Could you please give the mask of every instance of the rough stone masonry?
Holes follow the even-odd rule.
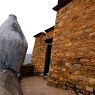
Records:
[[[53,39],[51,53],[51,58],[49,70],[48,81],[48,85],[52,85],[52,86],[64,88],[66,87],[75,89],[77,92],[78,90],[80,91],[85,95],[86,95],[89,93],[95,93],[95,0],[59,0],[58,5],[53,8],[57,13],[54,29],[54,30],[51,31],[49,28],[49,32],[44,33],[47,35],[41,35],[35,36],[36,40],[35,45],[33,53],[33,59],[32,63],[37,67],[34,68],[40,68],[44,71],[42,71],[40,72],[40,69],[38,71],[39,73],[42,73],[44,72],[45,60],[45,53],[42,51],[41,50],[43,46],[44,45],[45,45],[43,50],[46,51],[46,45],[45,41],[48,38],[52,37]],[[45,44],[41,44],[40,49],[39,48],[39,43],[42,43],[40,42],[44,42]],[[42,63],[38,61],[39,59],[40,61],[41,55],[43,61]],[[38,52],[40,52],[40,56],[39,57]],[[37,55],[38,57],[36,58],[35,56]],[[39,40],[36,39],[41,39]]]

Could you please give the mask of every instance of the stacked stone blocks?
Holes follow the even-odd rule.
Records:
[[[53,37],[52,50],[51,54],[51,58],[52,62],[50,67],[48,79],[48,85],[52,85],[52,86],[64,88],[67,86],[70,88],[78,89],[79,90],[84,93],[87,92],[91,92],[91,93],[95,91],[95,1],[93,0],[73,0],[65,6],[59,9],[57,12],[56,20],[54,30],[51,32],[47,32],[44,38],[48,38],[48,36],[49,34],[49,37]],[[44,61],[45,56],[43,55],[45,52],[45,43],[44,46],[44,53],[42,54],[43,56]],[[36,57],[35,55],[36,64],[38,62],[38,58],[36,61]],[[34,48],[35,50],[35,45]],[[37,43],[36,41],[35,43]],[[43,63],[44,65],[44,62]]]

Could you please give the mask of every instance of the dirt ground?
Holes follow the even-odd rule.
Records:
[[[47,86],[47,80],[42,77],[39,77],[36,76],[32,77],[27,77],[22,79],[21,84],[21,85],[24,95],[75,95],[70,91],[64,90],[60,88],[50,87],[52,86]]]

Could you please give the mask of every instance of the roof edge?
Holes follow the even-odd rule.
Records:
[[[38,37],[42,35],[47,35],[43,32],[41,32],[37,34],[32,37]]]
[[[73,0],[63,0],[63,1],[58,3],[53,9],[55,11],[57,11],[61,8],[65,6]]]
[[[53,26],[45,30],[46,33],[51,31],[55,29],[53,28],[56,26]]]

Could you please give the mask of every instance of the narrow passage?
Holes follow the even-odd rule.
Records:
[[[27,77],[22,79],[21,84],[24,95],[75,95],[70,92],[72,91],[67,91],[60,88],[56,88],[49,86],[47,86],[47,80],[42,77],[39,77],[36,76],[32,77]]]

